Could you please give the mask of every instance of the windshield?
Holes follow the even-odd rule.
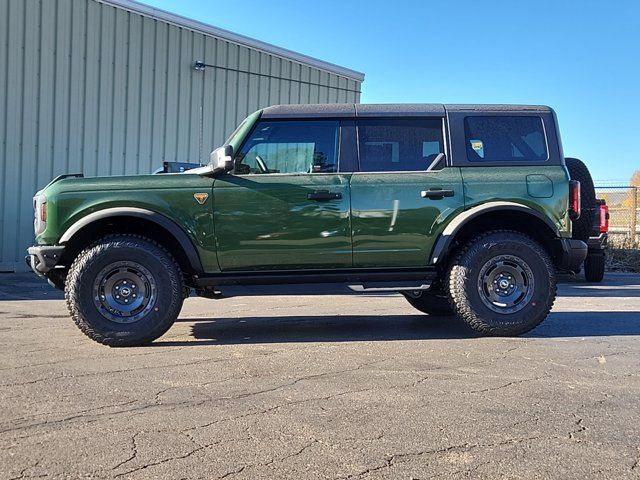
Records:
[[[246,117],[228,138],[223,145],[230,145],[233,149],[234,152],[238,151],[241,145],[241,144],[253,127],[255,123],[260,116],[262,111],[259,110]]]

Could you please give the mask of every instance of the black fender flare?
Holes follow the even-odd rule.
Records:
[[[60,238],[59,243],[64,244],[68,242],[81,230],[94,222],[114,217],[129,217],[140,218],[152,222],[165,229],[172,235],[182,248],[188,260],[191,267],[198,273],[202,273],[203,269],[199,255],[193,243],[184,230],[173,221],[162,214],[153,211],[135,207],[116,207],[112,208],[108,208],[94,212],[83,217],[70,226]]]
[[[549,229],[549,233],[556,238],[561,237],[556,225],[546,216],[535,209],[519,203],[504,201],[494,201],[475,206],[463,212],[454,218],[445,228],[434,245],[431,256],[430,264],[437,264],[445,255],[454,240],[456,235],[468,222],[481,215],[495,211],[504,211],[506,210],[520,212],[530,215],[544,222]]]

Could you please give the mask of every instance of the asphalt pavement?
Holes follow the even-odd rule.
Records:
[[[148,347],[119,349],[105,347],[88,340],[69,319],[62,295],[30,274],[1,274],[0,279],[0,478],[182,478],[197,479],[360,478],[364,479],[491,478],[640,478],[640,275],[608,274],[603,284],[587,284],[567,277],[549,319],[531,333],[519,338],[482,338],[470,333],[454,319],[419,314],[399,295],[359,296],[250,297],[216,300],[189,298],[176,325],[163,337]]]

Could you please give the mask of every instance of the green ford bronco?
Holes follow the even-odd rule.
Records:
[[[248,116],[222,146],[213,151],[208,165],[180,173],[82,179],[82,174],[59,176],[34,196],[36,245],[28,249],[27,261],[33,270],[64,291],[71,318],[89,338],[109,346],[143,345],[163,335],[172,326],[192,288],[200,297],[217,298],[244,295],[277,295],[399,292],[417,309],[431,315],[457,315],[475,331],[491,335],[518,335],[535,327],[548,315],[556,295],[556,271],[578,271],[588,252],[585,242],[572,236],[572,222],[580,216],[580,184],[571,178],[563,155],[556,116],[549,107],[496,105],[390,105],[340,104],[332,105],[284,105],[265,108]]]

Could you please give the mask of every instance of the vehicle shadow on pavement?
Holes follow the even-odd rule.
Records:
[[[60,300],[64,298],[64,293],[52,287],[44,280],[32,273],[20,273],[16,274],[9,273],[5,274],[0,274],[0,301],[42,300]]]
[[[539,326],[524,336],[533,338],[537,337],[544,338],[609,336],[635,336],[640,335],[640,312],[635,311],[600,311],[598,312],[552,312],[548,318]]]
[[[455,339],[467,339],[479,336],[455,317],[433,317],[426,315],[391,315],[387,316],[343,315],[334,316],[247,317],[210,319],[204,318],[185,318],[180,321],[194,322],[190,330],[194,341],[157,341],[153,346],[252,344],[303,342],[339,342]],[[627,336],[640,335],[640,312],[557,312],[550,315],[546,321],[523,337],[530,338],[554,338],[608,336]]]
[[[194,322],[191,328],[191,333],[196,342],[168,342],[157,341],[154,345],[171,345],[182,344],[186,345],[203,342],[210,344],[249,344],[303,342],[336,342],[442,339],[472,338],[478,335],[471,331],[455,317],[438,317],[418,314],[412,315],[368,316],[364,315],[306,316],[225,318],[213,319],[205,319],[188,318],[181,321]]]

